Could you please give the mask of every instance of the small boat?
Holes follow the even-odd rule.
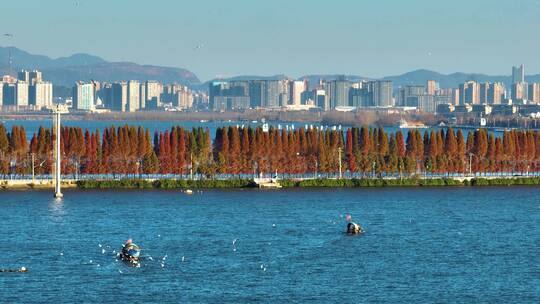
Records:
[[[185,190],[185,193],[189,195],[192,195],[193,194],[193,190],[189,189]]]
[[[423,128],[427,128],[427,126],[420,122],[409,122],[403,119],[401,119],[399,123],[399,128],[402,129],[414,129]]]
[[[353,222],[349,222],[347,225],[347,234],[353,235],[360,234],[364,232],[359,224]]]
[[[141,250],[139,246],[134,243],[133,243],[130,238],[123,246],[119,256],[123,261],[136,265],[139,263],[140,256],[140,252]]]

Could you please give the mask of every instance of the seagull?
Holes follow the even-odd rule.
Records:
[[[182,257],[182,262],[186,261],[185,260],[185,257],[183,255]]]
[[[105,249],[102,249],[102,254],[105,254]]]
[[[204,47],[204,44],[202,43],[200,44],[195,47],[195,50],[198,50]]]

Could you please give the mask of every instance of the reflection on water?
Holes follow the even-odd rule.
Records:
[[[51,217],[57,220],[61,220],[61,218],[65,216],[67,212],[65,208],[65,204],[63,199],[53,198],[51,198],[49,206],[50,213]]]

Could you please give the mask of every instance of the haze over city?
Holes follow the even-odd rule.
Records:
[[[539,26],[540,2],[532,0],[512,1],[401,1],[253,1],[146,1],[64,0],[58,1],[10,1],[2,4],[4,13],[0,25],[3,32],[13,34],[13,38],[3,37],[0,41],[0,46],[14,46],[36,54],[60,57],[82,52],[100,56],[109,61],[130,61],[142,64],[182,67],[192,71],[202,80],[240,75],[269,75],[284,74],[294,77],[310,74],[352,74],[367,77],[382,77],[424,68],[444,73],[460,72],[508,75],[508,67],[520,63],[525,63],[530,74],[540,73],[540,63],[537,59],[540,42],[533,37]]]

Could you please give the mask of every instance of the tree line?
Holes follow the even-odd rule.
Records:
[[[539,170],[540,150],[540,132],[527,130],[517,130],[505,131],[500,137],[483,129],[468,132],[465,136],[461,129],[429,130],[422,133],[418,130],[388,132],[381,128],[350,128],[345,131],[337,130],[298,129],[290,130],[271,128],[267,133],[260,128],[219,127],[212,140],[209,129],[197,128],[188,130],[181,127],[173,127],[169,130],[152,132],[147,128],[125,125],[92,131],[74,127],[62,127],[61,134],[62,174],[200,174],[210,177],[216,174],[233,175],[267,173],[306,174],[338,172],[341,164],[342,172],[362,176],[408,175],[428,172],[440,174],[503,172],[522,172]],[[51,130],[42,127],[28,140],[23,126],[15,126],[9,131],[0,123],[0,174],[30,174],[33,167],[36,174],[50,174],[53,166],[53,148],[54,136]]]

